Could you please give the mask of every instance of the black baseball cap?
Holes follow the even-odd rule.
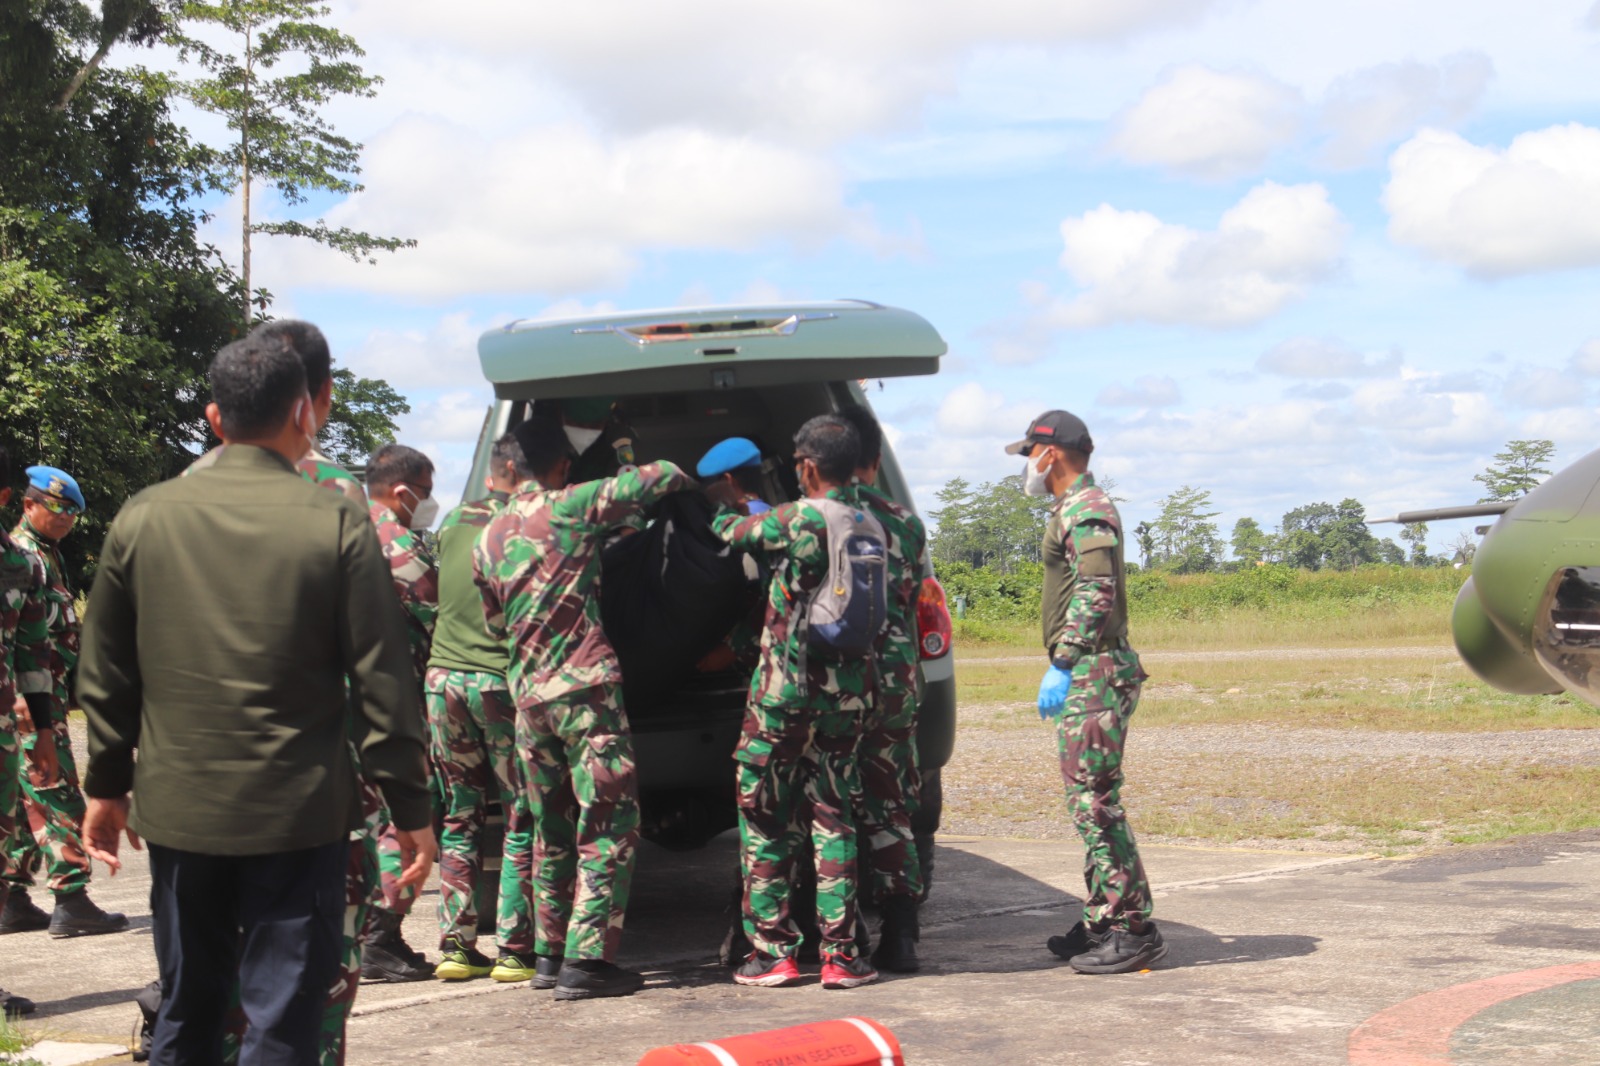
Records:
[[[1023,439],[1006,447],[1006,453],[1013,455],[1029,455],[1035,445],[1051,445],[1078,450],[1086,454],[1093,453],[1093,443],[1086,424],[1077,416],[1062,410],[1051,410],[1042,414],[1031,422]]]

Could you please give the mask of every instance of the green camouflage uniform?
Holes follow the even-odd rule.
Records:
[[[872,897],[877,903],[893,895],[921,896],[922,877],[910,818],[921,793],[915,739],[919,651],[917,613],[926,530],[920,518],[872,486],[859,489],[863,504],[885,529],[889,554],[888,622],[879,649],[876,699],[866,722],[858,754],[861,793],[857,802]]]
[[[351,834],[345,889],[346,902],[339,970],[330,989],[323,1025],[320,1066],[342,1066],[344,1059],[344,1035],[360,982],[362,933],[378,883],[379,857],[378,841],[383,825],[383,802],[377,786],[362,772],[359,753],[352,735],[349,751],[357,769],[364,825]],[[369,503],[363,486],[356,477],[314,448],[297,464],[300,474],[312,483],[342,493],[365,509]],[[235,990],[229,1018],[225,1026],[223,1062],[235,1064],[247,1025]],[[205,453],[184,471],[185,475],[214,464],[226,446],[220,446]]]
[[[619,664],[599,622],[600,536],[626,518],[671,493],[694,485],[674,464],[662,462],[624,470],[617,476],[550,492],[535,482],[525,483],[486,530],[476,549],[475,574],[490,631],[506,642],[510,656],[508,679],[517,710],[517,744],[527,789],[520,802],[527,805],[534,829],[535,953],[612,961],[618,945],[632,877],[640,825],[632,739],[622,702]]]
[[[13,886],[31,887],[40,871],[47,871],[47,887],[56,897],[84,891],[90,879],[90,864],[82,844],[81,827],[86,808],[73,755],[67,715],[71,703],[67,681],[78,660],[80,629],[75,592],[69,587],[58,543],[40,535],[24,518],[12,533],[15,543],[38,558],[46,575],[42,595],[51,647],[49,664],[53,721],[48,742],[55,746],[61,776],[55,786],[39,790],[25,773],[21,782],[24,819],[12,845]],[[23,751],[31,751],[41,738],[36,731],[20,738]]]
[[[515,710],[506,682],[507,651],[504,643],[487,632],[481,598],[473,580],[473,556],[483,531],[508,500],[506,493],[493,493],[483,500],[461,505],[445,516],[438,530],[439,609],[425,685],[432,760],[444,806],[440,839],[440,890],[439,913],[441,948],[452,938],[473,946],[478,932],[477,894],[483,874],[485,834],[490,802],[498,800],[508,821],[499,879],[498,940],[503,952],[532,949],[531,876],[531,824],[514,816],[522,782],[517,770]]]
[[[419,535],[403,525],[393,511],[373,501],[368,508],[383,552],[390,565],[392,578],[405,619],[419,694],[423,694],[431,643],[431,636],[438,609],[437,568],[429,550]],[[403,916],[409,913],[418,892],[417,887],[405,887],[400,884],[404,864],[397,836],[387,811],[382,809],[378,835],[379,887],[383,909]]]
[[[1069,810],[1086,847],[1084,921],[1094,927],[1128,927],[1131,918],[1148,918],[1152,909],[1150,890],[1120,799],[1123,754],[1128,724],[1147,676],[1129,643],[1121,518],[1112,500],[1086,472],[1059,498],[1044,537],[1043,639],[1047,654],[1060,666],[1071,665],[1072,682],[1063,712],[1056,721],[1058,748]]]
[[[766,553],[772,569],[759,662],[752,680],[742,734],[734,753],[744,876],[743,918],[746,935],[757,950],[769,956],[795,955],[802,936],[788,909],[793,869],[808,830],[814,847],[817,883],[817,917],[824,954],[855,956],[856,840],[850,800],[859,791],[856,755],[864,718],[872,709],[873,656],[843,662],[811,654],[802,620],[810,595],[828,574],[827,521],[820,510],[803,499],[751,517],[724,509],[712,522],[717,535],[738,550]],[[828,498],[859,508],[863,505],[857,487],[830,490]]]
[[[21,548],[10,536],[0,531],[0,907],[7,901],[14,873],[12,840],[17,831],[21,792],[20,783],[24,774],[17,719],[13,708],[19,694],[49,694],[51,687],[51,652],[46,604],[44,600],[45,573],[38,559]]]

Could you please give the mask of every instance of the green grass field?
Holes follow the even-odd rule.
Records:
[[[1209,842],[1295,842],[1295,846],[1394,851],[1600,826],[1600,765],[1586,754],[1552,756],[1553,735],[1527,730],[1600,730],[1600,710],[1570,696],[1511,696],[1479,683],[1452,651],[1448,621],[1449,595],[1436,595],[1432,601],[1213,608],[1197,618],[1135,618],[1133,636],[1151,674],[1130,735],[1125,802],[1138,832],[1151,839]],[[1028,625],[962,620],[956,625],[960,719],[956,757],[946,774],[947,824],[1024,835],[1073,835],[1062,806],[1050,727],[1040,724],[1033,702],[1043,662],[1039,635]],[[1210,749],[1236,736],[1248,753],[1182,757],[1187,743]],[[1258,738],[1284,741],[1281,755],[1255,753]],[[1385,762],[1390,747],[1412,753]]]

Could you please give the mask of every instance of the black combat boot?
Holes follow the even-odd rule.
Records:
[[[114,933],[126,930],[130,924],[127,917],[120,913],[103,911],[89,897],[85,889],[58,897],[48,927],[49,935],[54,938],[69,938]]]
[[[1154,922],[1145,922],[1139,934],[1120,928],[1111,928],[1100,943],[1085,953],[1071,959],[1070,964],[1073,969],[1083,974],[1117,974],[1149,969],[1166,956],[1168,948]]]
[[[361,974],[364,981],[399,983],[432,979],[434,975],[434,966],[405,942],[401,930],[403,917],[391,911],[378,909],[373,912],[371,933],[363,940]]]
[[[879,970],[894,973],[914,973],[921,968],[915,947],[919,937],[918,909],[915,897],[911,895],[895,895],[886,898],[881,904],[882,921],[879,932],[879,943],[870,960]]]
[[[643,975],[601,960],[584,960],[568,958],[563,962],[553,994],[555,999],[570,1000],[629,996],[644,986]]]
[[[51,916],[35,904],[29,897],[25,889],[13,887],[0,914],[0,935],[43,930],[50,926]]]

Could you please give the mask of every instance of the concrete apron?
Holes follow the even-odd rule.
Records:
[[[1447,852],[1404,861],[1310,853],[1153,846],[1144,851],[1170,956],[1155,972],[1117,977],[1078,976],[1043,949],[1044,939],[1076,921],[1082,853],[1058,842],[945,837],[933,897],[923,912],[923,973],[844,993],[809,984],[791,989],[740,989],[711,960],[726,926],[735,852],[731,833],[700,852],[678,855],[644,847],[620,962],[647,971],[650,985],[632,999],[558,1004],[547,994],[487,981],[362,986],[351,1031],[351,1064],[515,1059],[531,1064],[633,1063],[650,1048],[849,1015],[869,1015],[896,1031],[913,1066],[977,1063],[1298,1063],[1423,1066],[1593,1062],[1600,1039],[1600,928],[1591,887],[1600,881],[1600,831]],[[52,1038],[126,1042],[137,1012],[130,997],[153,977],[146,865],[138,852],[115,880],[99,875],[91,889],[102,906],[129,912],[135,928],[127,934],[58,942],[40,932],[0,937],[0,983],[41,1003],[30,1027]],[[430,887],[406,924],[408,939],[437,958],[436,887]]]

